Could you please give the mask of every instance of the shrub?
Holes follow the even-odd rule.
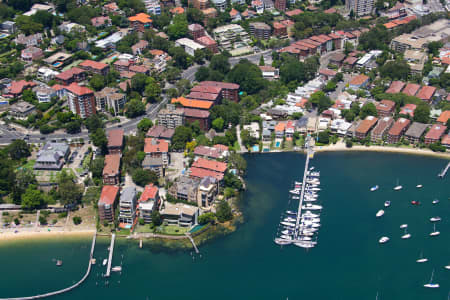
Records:
[[[20,224],[20,220],[17,218],[15,218],[14,221],[15,225],[19,225]]]
[[[353,144],[352,140],[348,139],[346,141],[346,146],[347,148],[351,148],[353,145]]]
[[[47,225],[47,219],[44,215],[40,215],[39,218],[39,223],[42,225]]]
[[[81,224],[82,220],[82,218],[78,216],[76,216],[71,219],[73,219],[73,223],[76,225],[77,225]]]

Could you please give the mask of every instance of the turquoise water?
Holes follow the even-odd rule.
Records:
[[[278,140],[276,143],[276,146],[277,148],[280,147],[280,143],[281,144]]]
[[[449,231],[450,205],[449,177],[441,181],[436,175],[446,162],[441,159],[393,154],[369,153],[326,153],[316,155],[312,162],[321,172],[322,227],[319,233],[318,246],[310,251],[291,246],[281,248],[273,242],[281,212],[288,207],[287,195],[292,181],[300,177],[304,167],[304,155],[290,153],[248,155],[247,189],[242,201],[246,222],[233,234],[200,246],[201,255],[193,259],[188,251],[168,252],[150,248],[144,243],[144,248],[139,250],[137,241],[119,240],[116,246],[113,265],[119,265],[123,260],[123,274],[112,274],[107,286],[101,275],[105,268],[97,264],[85,284],[74,291],[54,298],[59,299],[224,299],[342,299],[348,300],[375,299],[378,291],[380,299],[446,299],[450,289],[450,271],[442,268],[450,263]],[[21,242],[0,246],[0,261],[4,271],[0,273],[0,297],[29,295],[67,286],[80,278],[85,271],[90,245],[90,239],[83,240],[39,242]],[[108,239],[100,237],[95,254],[99,262],[107,256]],[[427,235],[433,230],[428,218],[438,214],[444,219],[437,225],[442,235],[432,238]],[[434,290],[422,288],[429,279],[433,268],[435,268],[435,279],[442,287]],[[392,204],[381,219],[375,219],[376,212],[383,207],[384,200],[391,200]],[[409,223],[410,240],[399,239],[403,232],[398,227],[404,223]],[[424,264],[415,263],[421,251],[430,261]],[[391,241],[383,245],[377,244],[381,235],[391,236]],[[54,265],[53,258],[63,259],[64,265],[60,269]],[[398,178],[404,189],[398,192],[392,190]],[[372,193],[367,190],[377,183],[381,189]],[[423,204],[417,207],[410,204],[410,200],[418,200]],[[433,207],[431,201],[436,197],[442,201]],[[414,188],[419,182],[425,186],[420,190]]]

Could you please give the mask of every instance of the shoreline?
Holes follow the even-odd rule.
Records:
[[[52,239],[56,238],[77,237],[82,237],[91,236],[95,233],[95,229],[79,229],[81,230],[67,231],[20,231],[16,233],[12,231],[0,232],[0,244],[4,242],[10,242],[26,240],[32,240],[45,239],[49,238]]]
[[[382,146],[369,146],[355,145],[350,148],[346,147],[345,143],[340,142],[331,145],[323,146],[314,146],[314,153],[327,152],[353,151],[360,152],[371,152],[369,151],[376,152],[395,153],[428,156],[442,158],[450,160],[450,153],[446,152],[434,152],[430,150],[426,149],[415,149],[398,147]]]

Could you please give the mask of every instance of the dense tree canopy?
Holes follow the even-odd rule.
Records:
[[[242,60],[228,73],[227,78],[228,81],[239,84],[241,90],[246,92],[249,94],[253,94],[258,92],[264,88],[265,82],[266,80],[263,78],[261,70],[257,66],[245,59]]]

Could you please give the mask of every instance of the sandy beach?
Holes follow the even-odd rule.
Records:
[[[39,231],[26,230],[22,229],[15,232],[10,230],[0,231],[0,243],[2,242],[19,240],[38,239],[66,238],[67,237],[80,237],[91,236],[95,233],[95,229],[83,229],[71,231],[67,231],[51,229],[51,232],[44,228]]]
[[[314,151],[318,153],[321,152],[344,151],[365,151],[384,152],[397,153],[417,155],[424,155],[438,157],[448,159],[450,160],[450,153],[446,152],[447,153],[441,152],[434,152],[428,149],[406,148],[400,147],[378,146],[368,146],[354,145],[350,148],[346,147],[345,142],[339,141],[338,143],[326,146],[315,146]]]

